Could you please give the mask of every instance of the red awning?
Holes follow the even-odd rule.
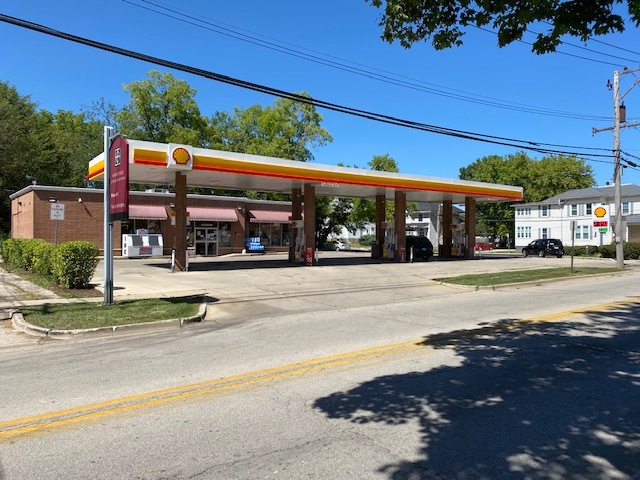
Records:
[[[290,223],[292,214],[291,212],[277,211],[255,210],[250,210],[250,223]]]
[[[130,219],[158,220],[166,220],[168,215],[164,206],[152,205],[129,205],[129,213],[128,215]]]
[[[216,208],[194,207],[188,207],[187,210],[191,221],[210,221],[233,222],[237,222],[238,218],[235,209],[231,208]]]

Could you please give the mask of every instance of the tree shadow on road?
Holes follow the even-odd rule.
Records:
[[[425,371],[379,377],[347,391],[339,392],[317,400],[314,406],[330,418],[344,420],[357,424],[380,423],[393,426],[417,421],[420,426],[420,460],[386,465],[379,472],[397,480],[431,478],[486,479],[508,478],[523,479],[640,479],[640,305],[640,301],[605,312],[585,312],[578,322],[572,321],[521,325],[516,329],[512,319],[478,330],[426,337],[424,344],[439,348],[452,348],[463,360],[459,367],[440,367]]]

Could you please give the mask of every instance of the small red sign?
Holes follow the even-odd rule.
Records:
[[[593,224],[594,227],[608,227],[608,221],[594,221]]]
[[[109,182],[110,190],[109,213],[110,221],[121,220],[128,220],[129,202],[129,146],[127,140],[121,137],[119,137],[114,140],[109,150],[110,174]]]

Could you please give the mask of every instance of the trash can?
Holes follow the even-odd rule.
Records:
[[[371,258],[377,259],[378,258],[379,258],[378,244],[377,243],[373,243],[371,247]]]

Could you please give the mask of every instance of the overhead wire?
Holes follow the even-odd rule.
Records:
[[[582,56],[556,50],[554,53],[558,54],[598,63],[618,67],[623,66],[618,63],[613,63]],[[485,32],[497,35],[497,32],[493,31],[493,30],[482,27],[478,27],[474,27]],[[520,43],[526,44],[532,46],[533,43],[521,39],[516,40]]]
[[[594,161],[604,162],[603,158],[611,158],[612,154],[589,153],[554,149],[548,147],[563,147],[575,150],[608,151],[607,149],[587,147],[577,147],[515,139],[511,138],[465,131],[423,123],[345,106],[274,88],[238,79],[224,75],[152,56],[81,37],[31,22],[6,15],[0,13],[0,21],[45,34],[127,57],[199,76],[223,83],[282,98],[291,100],[342,113],[383,123],[464,139],[528,150],[550,155],[567,155],[579,157],[587,157]]]
[[[308,61],[392,85],[467,102],[503,109],[540,115],[583,120],[598,121],[608,119],[603,116],[575,113],[532,106],[516,102],[511,102],[440,86],[359,63],[346,60],[251,32],[221,22],[217,22],[190,11],[171,6],[156,0],[137,0],[153,7],[146,6],[131,0],[122,0],[124,3],[194,26],[255,45]],[[312,54],[304,53],[300,49],[312,52]],[[259,36],[269,40],[261,40]],[[291,45],[294,49],[283,45]]]

